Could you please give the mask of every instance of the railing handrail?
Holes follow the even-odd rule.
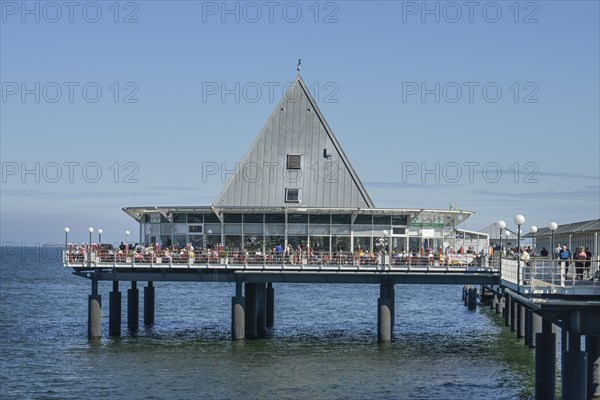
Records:
[[[220,251],[202,249],[198,251],[192,251],[183,249],[175,251],[165,249],[144,251],[129,249],[124,251],[119,249],[102,249],[94,251],[68,249],[63,251],[63,261],[66,266],[98,266],[132,264],[148,264],[152,265],[159,264],[180,265],[185,264],[189,266],[214,264],[219,265],[300,265],[333,265],[344,266],[348,265],[357,266],[422,266],[443,268],[465,266],[487,267],[487,260],[471,254],[434,255],[426,254],[404,254],[396,253],[392,254],[369,252],[364,253],[343,251],[329,252],[306,251],[293,253],[273,251]]]

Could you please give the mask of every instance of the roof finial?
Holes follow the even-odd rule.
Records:
[[[301,59],[298,59],[297,69],[298,73],[300,73],[301,67]]]

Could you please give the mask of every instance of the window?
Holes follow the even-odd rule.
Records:
[[[367,215],[361,214],[362,215],[357,215],[357,216],[354,223],[355,225],[359,224],[366,225],[372,225],[372,217],[371,215]]]
[[[288,223],[304,223],[304,224],[308,222],[308,215],[306,214],[288,214]]]
[[[332,224],[346,224],[350,225],[351,221],[351,215],[338,214],[334,214],[333,216],[332,214]]]
[[[186,223],[187,221],[187,214],[181,213],[174,213],[173,216],[173,222],[176,223]]]
[[[392,216],[392,225],[407,225],[407,216]]]
[[[265,223],[269,224],[272,223],[281,223],[281,224],[285,223],[285,214],[265,214]]]
[[[286,188],[285,191],[285,202],[290,203],[298,203],[300,202],[300,198],[299,189],[295,188]]]
[[[330,223],[330,215],[328,214],[318,214],[314,215],[310,215],[310,223],[311,225],[318,224],[325,224],[329,225]]]
[[[201,225],[188,225],[189,233],[202,233],[203,231],[203,226]]]
[[[227,223],[241,223],[242,221],[242,214],[225,214],[224,217],[224,222]]]
[[[191,223],[203,223],[203,214],[188,214],[188,222]]]
[[[287,156],[287,169],[300,169],[301,167],[301,155],[297,155],[289,154]]]

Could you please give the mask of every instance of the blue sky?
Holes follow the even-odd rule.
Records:
[[[207,164],[233,169],[266,121],[288,84],[295,79],[297,59],[302,58],[302,75],[377,207],[460,208],[477,212],[463,227],[477,230],[499,219],[510,221],[519,213],[526,216],[526,225],[546,226],[551,220],[561,223],[600,218],[600,10],[598,1],[478,2],[393,2],[389,1],[291,2],[207,2],[195,1],[75,2],[70,7],[61,2],[1,2],[0,41],[0,116],[2,173],[1,210],[1,242],[50,242],[63,240],[63,226],[70,226],[74,241],[86,238],[88,226],[103,227],[105,241],[121,241],[126,229],[137,232],[136,224],[121,211],[121,207],[143,205],[210,205],[224,184],[219,176],[201,177]]]

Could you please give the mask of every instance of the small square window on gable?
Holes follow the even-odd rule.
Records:
[[[287,157],[287,169],[301,169],[301,155],[292,154],[288,154]]]
[[[286,188],[285,191],[285,202],[288,203],[299,203],[300,201],[300,189],[296,188]]]

